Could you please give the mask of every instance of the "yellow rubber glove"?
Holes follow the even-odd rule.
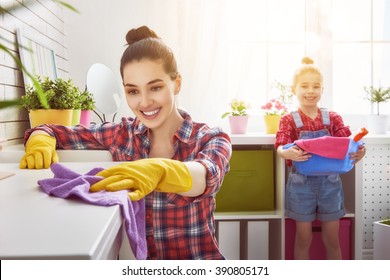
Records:
[[[58,156],[55,149],[56,145],[56,139],[50,136],[41,134],[37,134],[30,137],[27,142],[25,148],[25,154],[20,162],[20,168],[23,169],[27,168],[30,169],[40,169],[45,168],[45,169],[49,168],[52,163],[59,161]]]
[[[190,190],[192,186],[192,178],[186,165],[179,161],[169,159],[157,158],[150,158],[119,164],[102,171],[95,175],[106,178],[91,186],[90,191],[94,192],[103,190],[110,191],[115,191],[127,189],[131,191],[128,195],[131,200],[138,200],[149,194],[154,190],[162,192],[178,193]]]

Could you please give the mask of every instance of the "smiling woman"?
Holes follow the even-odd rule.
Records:
[[[90,149],[109,150],[114,160],[124,162],[97,173],[104,179],[90,187],[90,191],[112,191],[127,190],[130,200],[145,199],[146,211],[146,232],[149,259],[225,259],[217,247],[213,214],[215,207],[215,195],[220,188],[225,174],[229,169],[231,150],[230,137],[219,128],[212,128],[205,124],[194,122],[188,113],[178,109],[175,100],[181,89],[181,76],[178,71],[175,58],[170,48],[148,27],[144,26],[129,30],[126,37],[128,44],[122,56],[120,69],[128,105],[135,115],[135,118],[122,118],[121,123],[105,123],[91,127],[80,126],[70,127],[55,125],[43,125],[26,132],[26,153],[20,164],[21,168],[37,169],[46,168],[53,162],[58,161],[56,148],[69,149]]]

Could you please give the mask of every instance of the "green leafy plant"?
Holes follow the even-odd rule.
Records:
[[[81,95],[80,91],[73,83],[71,79],[66,80],[59,78],[52,80],[45,76],[42,80],[40,77],[35,77],[35,79],[38,83],[42,91],[43,96],[47,103],[48,107],[43,106],[40,99],[40,95],[34,86],[30,85],[26,87],[25,94],[21,99],[21,106],[28,110],[47,109],[81,109],[80,96]]]
[[[86,90],[80,94],[79,99],[81,110],[93,110],[95,107],[95,101],[93,96],[93,94]]]
[[[231,103],[229,103],[231,111],[226,112],[220,117],[223,118],[224,118],[230,115],[231,116],[248,116],[247,109],[251,108],[249,103],[245,103],[243,100],[233,99]]]
[[[365,90],[367,95],[366,96],[367,100],[373,104],[376,103],[376,107],[377,115],[381,114],[380,113],[379,107],[380,103],[387,102],[389,99],[390,101],[390,88],[385,89],[379,86],[378,88],[373,87],[375,86],[372,86],[368,87],[364,87],[364,91]]]

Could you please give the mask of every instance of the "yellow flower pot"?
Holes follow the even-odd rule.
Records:
[[[78,124],[80,124],[81,113],[81,109],[74,109],[73,112],[72,117],[72,121],[71,125],[74,126]]]
[[[268,134],[276,134],[279,128],[279,124],[281,116],[279,115],[265,115],[264,118],[265,126],[267,135]]]
[[[70,109],[66,110],[44,109],[41,109],[37,110],[31,110],[29,113],[30,120],[30,124],[31,128],[38,126],[42,124],[58,124],[67,126],[71,126],[72,122],[73,110]]]

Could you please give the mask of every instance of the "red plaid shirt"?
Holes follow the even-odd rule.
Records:
[[[197,197],[186,197],[172,193],[154,192],[145,197],[146,211],[146,235],[148,247],[148,259],[224,259],[218,248],[215,232],[215,224],[213,214],[215,207],[215,196],[221,186],[224,175],[228,172],[231,153],[231,145],[229,136],[218,128],[211,128],[204,124],[193,122],[187,113],[180,111],[185,120],[175,134],[173,142],[175,150],[173,159],[183,161],[196,161],[202,164],[207,170],[207,186],[205,192]],[[137,119],[123,118],[119,124],[107,123],[89,128],[82,126],[68,127],[53,125],[43,125],[36,129],[43,130],[57,138],[57,149],[104,149],[110,151],[114,161],[130,161],[147,158],[150,150],[150,131]],[[33,130],[28,130],[26,134],[26,140]]]
[[[276,135],[276,140],[274,145],[276,150],[280,145],[291,143],[299,139],[299,131],[317,131],[325,128],[322,122],[322,118],[320,109],[318,109],[317,117],[313,120],[302,112],[299,108],[298,112],[301,118],[303,125],[300,129],[297,128],[294,121],[291,113],[285,115],[281,118],[278,131]],[[345,126],[341,116],[335,112],[329,110],[330,125],[327,127],[331,136],[338,137],[347,137],[351,135],[351,132],[348,126]],[[287,165],[291,165],[291,161],[287,161]]]

